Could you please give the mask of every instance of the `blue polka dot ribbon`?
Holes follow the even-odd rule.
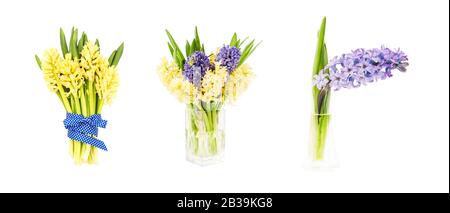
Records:
[[[67,113],[66,118],[64,121],[64,125],[68,132],[68,137],[74,140],[88,144],[101,149],[107,151],[106,144],[105,146],[104,142],[94,137],[98,137],[98,128],[106,128],[107,121],[102,119],[100,114],[95,114],[88,117],[84,117],[83,115],[71,113]]]

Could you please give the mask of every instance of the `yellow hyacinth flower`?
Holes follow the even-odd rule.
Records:
[[[195,90],[193,85],[187,81],[185,81],[181,71],[178,67],[175,62],[169,63],[167,59],[163,58],[161,64],[158,69],[158,73],[163,84],[167,89],[177,97],[179,101],[186,102],[190,102],[194,96]]]
[[[44,78],[47,83],[48,87],[51,91],[55,92],[58,90],[57,85],[60,81],[59,76],[60,72],[59,68],[61,63],[62,63],[62,58],[57,49],[49,49],[44,52],[44,59],[42,63],[42,69],[44,76]]]
[[[170,82],[171,83],[168,88],[177,98],[180,102],[182,102],[189,103],[193,101],[193,98],[197,91],[197,89],[195,89],[194,85],[189,82],[184,80],[181,78],[177,78]]]
[[[206,102],[215,101],[223,101],[223,89],[227,80],[228,73],[225,67],[221,67],[218,63],[215,63],[215,69],[213,70],[208,70],[202,80],[201,85],[201,90],[200,88],[201,93],[199,95],[199,99]]]
[[[173,80],[178,78],[181,77],[182,77],[181,71],[177,66],[175,62],[169,63],[167,59],[163,57],[161,65],[158,68],[158,73],[163,84],[164,85],[167,87],[169,87],[169,86]]]
[[[72,94],[77,95],[80,88],[83,86],[84,82],[84,78],[83,78],[85,71],[80,66],[77,59],[72,59],[72,57],[70,53],[68,53],[59,65],[58,68],[60,72],[59,78],[61,83],[64,87],[69,89],[69,92],[65,94],[68,96]]]
[[[81,52],[81,59],[80,63],[82,68],[86,71],[85,74],[85,78],[89,81],[93,81],[95,77],[95,73],[99,71],[99,67],[104,64],[104,59],[100,56],[99,47],[93,43],[89,41],[84,46]]]
[[[84,46],[81,52],[80,66],[84,71],[84,78],[91,82],[95,81],[95,88],[98,95],[105,103],[110,104],[117,91],[119,83],[119,79],[116,66],[110,66],[108,60],[100,55],[100,51],[98,46],[89,40]]]
[[[215,62],[217,54],[218,53],[220,49],[218,48],[217,47],[216,51],[209,56],[210,62],[211,64],[215,64],[217,62]]]
[[[117,90],[119,83],[119,79],[117,69],[115,66],[110,67],[106,64],[108,63],[104,63],[103,65],[99,67],[98,71],[95,76],[95,85],[97,92],[99,96],[105,103],[109,104],[111,103],[113,98],[117,92]]]
[[[235,102],[240,95],[247,89],[249,85],[251,80],[254,76],[253,72],[251,72],[251,68],[246,64],[244,64],[240,66],[230,75],[226,87],[226,91],[228,98],[229,102]]]

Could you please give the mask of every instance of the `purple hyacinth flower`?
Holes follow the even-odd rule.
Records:
[[[313,81],[313,85],[317,86],[317,88],[321,89],[325,87],[325,85],[326,87],[329,81],[328,78],[328,74],[324,74],[324,73],[322,70],[319,74],[314,76]]]
[[[314,84],[319,89],[323,89],[324,87],[328,87],[338,91],[341,88],[356,88],[362,85],[384,79],[389,78],[393,76],[392,71],[397,70],[405,72],[408,65],[408,58],[405,53],[398,49],[394,51],[385,47],[381,47],[379,50],[378,48],[367,50],[361,48],[354,50],[350,53],[344,54],[339,57],[333,58],[318,75],[314,76],[314,79],[321,79],[321,84],[316,83]],[[322,82],[327,82],[323,79],[324,75],[329,80],[325,86]],[[328,73],[328,76],[323,74],[322,72]]]
[[[227,70],[230,74],[236,69],[238,64],[240,60],[241,54],[240,50],[236,47],[231,47],[228,45],[224,45],[219,51],[219,52],[216,57],[215,61],[220,63],[220,65],[227,68]]]
[[[200,51],[197,51],[188,57],[184,65],[184,69],[182,73],[185,78],[186,79],[190,82],[196,85],[200,82],[202,77],[206,74],[206,72],[211,66],[209,58],[204,53]]]

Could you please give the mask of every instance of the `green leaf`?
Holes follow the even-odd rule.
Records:
[[[95,43],[96,47],[97,45],[100,51],[100,44],[98,39],[96,39]],[[86,40],[87,40],[87,39],[86,38]]]
[[[260,42],[255,45],[251,50],[248,55],[248,56],[251,55],[262,42],[261,40]]]
[[[117,66],[123,53],[124,47],[124,43],[122,43],[118,48],[114,57],[114,59],[112,63],[112,65]]]
[[[85,42],[85,38],[86,36],[84,32],[83,32],[81,37],[77,45],[78,49],[78,53],[81,53],[82,50],[86,41]]]
[[[68,49],[66,39],[64,32],[62,28],[60,28],[60,43],[61,49],[63,56],[63,57],[68,53]]]
[[[242,52],[239,64],[238,65],[238,66],[242,65],[249,55],[250,52],[254,44],[254,41],[256,40],[252,40],[249,44],[248,43]]]
[[[326,44],[324,41],[323,47],[321,53],[321,58],[319,67],[322,69],[324,69],[325,65],[326,66],[328,62],[328,56]]]
[[[246,60],[256,49],[262,42],[263,41],[261,41],[255,45],[255,40],[252,40],[251,42],[246,45],[242,52],[239,64],[237,65],[239,66],[243,64]],[[242,41],[239,45],[240,47],[248,38],[248,37]]]
[[[181,63],[179,57],[178,58],[178,53],[179,49],[174,49],[174,59],[179,68],[181,68]]]
[[[73,28],[72,26],[70,38],[69,40],[69,44],[68,46],[69,48],[68,53],[72,53],[73,43],[72,45],[75,30],[74,26]],[[65,56],[66,55],[62,56],[65,57]]]
[[[331,92],[328,90],[326,91],[325,92],[324,99],[322,103],[322,107],[321,105],[319,111],[321,114],[327,114],[328,112],[329,104],[330,100],[330,96]],[[325,41],[323,46],[322,53],[322,54],[320,66],[322,69],[327,65],[328,61],[328,56],[327,49]]]
[[[185,59],[179,47],[168,30],[166,30],[167,35],[171,44],[175,51],[174,54],[175,52],[176,57],[182,60],[184,60]]]
[[[316,52],[313,67],[313,75],[315,75],[323,68],[321,67],[320,66],[320,62],[323,56],[322,57],[322,52],[324,44],[324,40],[326,24],[326,17],[324,17],[322,21],[320,29],[318,35],[318,39],[316,48]]]
[[[198,29],[196,25],[195,30],[195,34],[196,46],[199,50],[201,46],[202,46],[200,40],[198,32]]]
[[[87,34],[83,32],[82,38],[83,37],[84,37],[83,40],[82,46],[80,48],[80,45],[78,46],[79,50],[79,54],[81,57],[81,53],[84,47],[88,42],[89,40]]]
[[[73,58],[79,58],[77,45],[78,35],[78,29],[74,29],[74,30],[71,37],[70,46],[70,53],[71,53]]]
[[[115,55],[117,51],[118,50],[114,50],[111,54],[109,58],[108,59],[109,64],[111,65],[114,59]]]
[[[35,54],[35,59],[40,69],[42,70],[42,64],[40,58],[36,55]]]
[[[245,39],[241,41],[240,39],[238,42],[237,46],[239,49],[242,45],[243,44],[250,38],[248,37],[245,38]]]
[[[238,34],[234,33],[231,40],[230,45],[231,46],[236,46],[236,48],[238,44],[237,35]]]
[[[189,42],[190,41],[186,41],[186,47],[185,45],[186,53],[187,56],[191,54],[191,48]]]
[[[324,39],[325,35],[326,23],[326,17],[324,17],[321,24],[318,34],[318,38],[315,55],[313,67],[313,76],[318,75],[319,71],[323,69],[326,64],[328,59],[327,50]],[[328,103],[329,99],[328,94],[323,97],[326,98],[325,102],[318,100],[319,99],[320,91],[316,88],[318,87],[313,87],[313,96],[314,108],[314,112],[318,113],[327,112],[328,110]],[[318,102],[320,101],[321,103]]]
[[[186,57],[188,57],[194,52],[200,49],[200,47],[197,47],[197,43],[195,37],[192,41],[191,46],[191,51],[188,55],[188,53],[186,53]]]
[[[84,39],[83,48],[85,44],[89,42],[89,41],[88,37],[86,33],[84,33],[84,37],[83,41]]]
[[[245,47],[243,52],[249,52],[253,46],[255,41],[256,40],[252,40],[249,44],[245,45],[247,46]]]
[[[174,50],[170,43],[168,41],[168,47],[172,57],[174,57]]]

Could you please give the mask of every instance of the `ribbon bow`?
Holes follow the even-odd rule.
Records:
[[[105,146],[104,142],[94,137],[98,137],[98,128],[106,128],[107,121],[102,119],[100,114],[95,114],[88,117],[84,117],[83,115],[71,113],[67,113],[66,118],[64,121],[64,125],[68,132],[68,138],[81,142],[89,144],[93,146],[101,149],[107,151],[106,144]]]

